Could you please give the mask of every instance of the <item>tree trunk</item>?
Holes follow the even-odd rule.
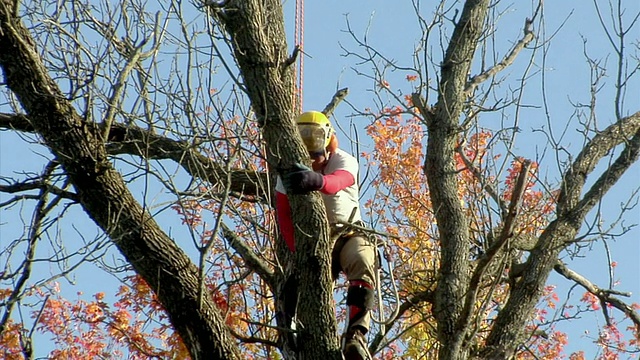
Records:
[[[466,99],[465,89],[475,50],[483,30],[489,4],[488,0],[466,2],[449,44],[442,66],[438,100],[435,106],[435,111],[428,127],[429,132],[424,170],[426,174],[439,232],[441,244],[441,256],[434,314],[438,327],[438,337],[441,342],[439,356],[441,360],[466,359],[469,350],[465,348],[466,329],[461,321],[465,295],[469,288],[469,255],[470,243],[467,220],[458,193],[458,183],[455,160],[455,149],[459,141],[459,121]]]
[[[240,68],[243,81],[267,145],[267,160],[272,169],[288,169],[295,163],[308,163],[309,156],[300,139],[293,120],[296,115],[293,111],[295,89],[292,64],[287,47],[281,1],[236,0],[230,1],[222,8],[214,11],[214,15],[231,37],[235,57]],[[337,333],[330,267],[331,244],[324,205],[319,194],[314,193],[307,195],[289,196],[295,230],[296,247],[294,271],[297,275],[299,284],[299,296],[298,319],[302,326],[298,335],[299,359],[341,359]]]
[[[11,1],[3,0],[0,5],[0,63],[8,86],[17,97],[27,113],[34,128],[62,165],[79,196],[80,202],[86,212],[109,236],[124,256],[155,292],[194,359],[240,359],[238,349],[223,320],[219,311],[207,297],[198,303],[198,271],[184,253],[158,226],[145,209],[143,209],[128,190],[120,174],[111,166],[97,127],[81,119],[50,77],[37,55],[33,40],[25,28],[12,12],[15,5]]]

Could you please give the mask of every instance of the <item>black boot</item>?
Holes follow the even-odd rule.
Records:
[[[372,309],[374,303],[373,299],[374,297],[373,286],[365,281],[359,280],[352,280],[348,289],[347,295],[348,315],[348,330],[343,336],[343,354],[345,360],[370,360],[372,358],[367,349],[367,342],[365,335],[367,331],[366,324],[361,324],[357,323]]]
[[[361,328],[356,326],[348,330],[343,339],[344,344],[343,347],[343,354],[345,360],[370,360],[371,356],[367,348],[367,341]]]

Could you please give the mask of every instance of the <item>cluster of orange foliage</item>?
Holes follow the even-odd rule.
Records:
[[[396,265],[395,276],[401,283],[403,295],[434,287],[439,257],[439,243],[423,165],[426,134],[420,119],[409,115],[400,107],[384,109],[366,131],[374,142],[374,150],[360,154],[377,173],[371,184],[373,194],[365,205],[374,221],[386,231],[403,239],[394,243]],[[472,236],[480,245],[488,231],[500,223],[495,217],[495,201],[482,186],[488,183],[498,189],[500,198],[508,204],[524,160],[520,158],[513,159],[503,179],[489,170],[499,168],[496,164],[501,155],[493,155],[489,146],[493,138],[492,131],[479,129],[461,141],[461,148],[455,159],[459,177],[458,192],[466,211]],[[553,286],[547,286],[533,319],[527,326],[530,336],[522,350],[516,355],[520,359],[565,359],[564,348],[568,343],[567,334],[556,330],[553,320],[559,299]],[[551,193],[536,189],[538,164],[533,162],[523,196],[514,233],[519,234],[532,234],[537,236],[548,223],[555,206],[556,191]],[[404,355],[409,356],[423,356],[428,349],[436,349],[437,343],[434,332],[435,325],[428,308],[416,308],[397,331],[405,330],[401,340],[407,345]],[[603,350],[600,359],[615,359],[629,346],[634,346],[633,341],[625,343],[614,326],[606,326],[597,340]],[[481,315],[481,329],[476,339],[481,347],[484,335],[490,329],[492,316],[508,294],[508,284],[500,285],[490,293],[492,306],[486,307]],[[595,303],[596,297],[587,292],[581,301],[592,304],[591,310],[597,310]],[[584,355],[581,351],[568,355],[572,359],[581,359]],[[484,178],[482,183],[478,177],[479,173]],[[570,318],[571,314],[564,314],[564,318]],[[476,171],[470,171],[469,166],[473,166]],[[572,308],[563,303],[565,309]]]
[[[396,236],[390,248],[402,296],[434,288],[439,260],[439,241],[424,170],[425,129],[419,118],[404,115],[402,107],[385,109],[367,129],[375,148],[360,155],[375,172],[365,206],[377,228]],[[55,347],[48,356],[54,359],[114,358],[145,359],[155,358],[188,359],[188,354],[178,335],[174,332],[163,309],[148,286],[137,275],[124,278],[124,284],[113,294],[97,293],[88,301],[81,292],[74,301],[63,298],[56,287],[33,289],[31,297],[42,304],[41,309],[32,311],[31,317],[37,320],[36,331],[42,336],[50,336]],[[250,325],[254,323],[270,324],[273,320],[273,310],[266,286],[253,274],[241,281],[229,283],[227,274],[236,273],[241,259],[229,258],[229,251],[204,219],[216,219],[220,202],[195,198],[182,200],[175,208],[203,246],[213,241],[210,251],[206,285],[216,304],[225,314],[227,323],[237,334],[251,334],[264,339],[276,340],[277,332],[267,327]],[[490,145],[493,135],[489,130],[481,129],[461,140],[461,149],[455,160],[459,177],[458,194],[468,216],[472,236],[480,247],[487,232],[499,223],[490,207],[495,202],[484,189],[486,182],[495,185],[502,200],[508,202],[524,159],[513,159],[503,179],[491,171],[500,156],[491,154]],[[554,288],[549,285],[527,329],[531,333],[526,349],[517,354],[519,359],[546,359],[567,358],[562,351],[568,342],[567,336],[550,325],[540,331],[558,305],[559,300]],[[400,341],[390,344],[380,355],[381,359],[395,359],[401,352],[405,357],[421,356],[438,348],[429,305],[414,308],[393,331],[403,332]],[[244,240],[257,249],[272,249],[273,214],[267,206],[230,198],[224,214],[234,220],[237,232],[247,236]],[[227,155],[233,167],[265,169],[265,161],[237,152],[241,145],[260,153],[259,131],[235,118],[217,130],[227,136],[227,140],[213,146],[211,151]],[[554,207],[554,195],[536,189],[537,164],[533,163],[524,195],[516,232],[536,234],[546,225]],[[22,343],[29,330],[10,320],[0,338],[0,355],[7,359],[23,359]],[[615,326],[605,326],[595,340],[602,348],[601,359],[616,359],[622,349],[638,345],[633,340],[625,342]],[[509,291],[506,284],[483,295],[491,297],[491,305],[483,308],[477,340],[479,347],[499,306]],[[277,352],[254,343],[242,347],[248,358],[277,358]],[[599,310],[599,300],[587,292],[581,301],[592,311]],[[12,293],[10,289],[0,289],[0,303]],[[469,168],[471,163],[484,178],[483,184]],[[569,354],[570,359],[585,359],[584,352]],[[241,140],[248,130],[252,135]],[[255,222],[264,228],[256,230]],[[571,308],[563,305],[563,311]],[[389,83],[381,82],[383,88]]]
[[[56,283],[47,293],[43,289],[35,290],[34,297],[42,302],[40,311],[33,311],[31,316],[37,319],[37,331],[41,333],[40,337],[50,336],[55,348],[48,356],[53,359],[127,358],[132,359],[167,358],[186,358],[188,354],[180,339],[170,327],[163,309],[148,286],[137,275],[126,279],[127,285],[122,285],[114,296],[115,300],[110,304],[105,302],[105,292],[94,293],[92,301],[82,300],[83,294],[79,291],[77,300],[71,301],[60,296],[60,291]],[[0,344],[5,359],[23,359],[21,343],[26,332],[21,324],[13,323],[3,334]]]

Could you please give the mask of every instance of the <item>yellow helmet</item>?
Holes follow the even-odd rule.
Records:
[[[303,113],[297,117],[296,122],[303,141],[309,152],[314,153],[324,153],[327,146],[329,145],[333,131],[332,125],[328,119],[323,113],[316,111],[309,111]]]

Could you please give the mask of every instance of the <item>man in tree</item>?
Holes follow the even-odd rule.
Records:
[[[362,224],[359,207],[358,170],[358,162],[353,156],[338,148],[338,141],[330,121],[322,112],[310,111],[302,114],[296,120],[299,132],[312,160],[312,169],[298,163],[291,171],[282,171],[276,185],[277,218],[283,238],[291,251],[295,252],[294,231],[287,194],[304,194],[313,191],[320,191],[326,207],[328,219],[335,242],[332,254],[333,279],[337,278],[341,269],[346,274],[349,284],[346,302],[348,306],[349,317],[346,334],[343,339],[343,350],[346,360],[361,360],[370,359],[365,338],[370,322],[370,310],[373,306],[376,264],[375,263],[375,248],[363,233],[350,229],[349,224]],[[294,314],[287,314],[290,321]]]

